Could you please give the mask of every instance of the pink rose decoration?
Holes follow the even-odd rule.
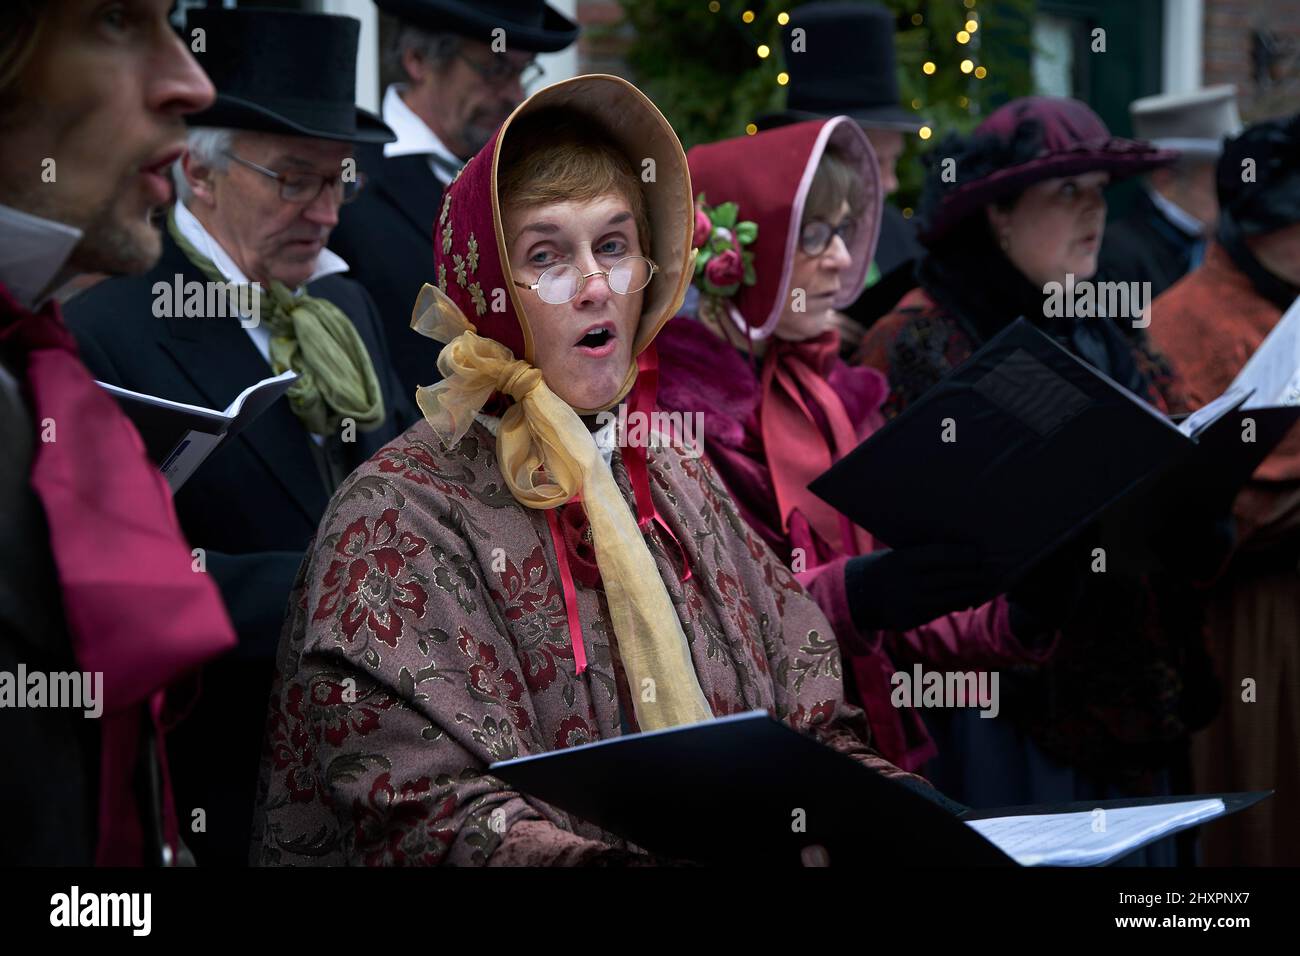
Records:
[[[712,226],[708,217],[697,205],[695,217],[693,247],[698,249],[706,242],[709,237]]]
[[[705,276],[709,283],[719,288],[723,288],[739,284],[744,278],[744,268],[741,254],[733,248],[713,256],[705,265]]]

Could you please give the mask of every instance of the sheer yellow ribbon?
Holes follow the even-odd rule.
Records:
[[[580,493],[592,531],[594,549],[639,727],[648,731],[711,719],[712,713],[700,687],[680,621],[641,532],[593,438],[573,408],[553,393],[540,372],[495,340],[479,336],[455,304],[435,286],[424,285],[413,311],[411,328],[446,343],[437,362],[444,380],[417,390],[416,400],[426,420],[447,448],[459,442],[492,392],[497,390],[516,400],[502,418],[497,438],[497,459],[507,485],[517,501],[532,509],[556,508]]]

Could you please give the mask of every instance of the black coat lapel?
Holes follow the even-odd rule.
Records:
[[[410,155],[383,159],[381,166],[381,172],[376,186],[413,226],[425,243],[431,243],[433,229],[444,185],[431,171],[427,157],[420,155]]]
[[[216,410],[224,409],[244,388],[274,374],[237,318],[181,318],[164,320],[167,331],[159,337],[159,345]],[[291,410],[287,398],[281,398],[234,440],[244,443],[255,454],[313,524],[318,522],[329,499],[309,445],[311,437]],[[179,272],[185,282],[205,280],[165,234],[163,261],[167,278]]]

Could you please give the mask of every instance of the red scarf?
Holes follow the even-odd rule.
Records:
[[[826,380],[838,356],[839,336],[832,331],[805,341],[793,342],[773,338],[764,359],[761,377],[760,427],[783,533],[789,535],[791,515],[798,510],[824,542],[846,556],[868,553],[873,547],[869,536],[808,490],[806,486],[859,444],[857,433],[841,400]]]
[[[34,314],[20,305],[0,283],[0,344],[20,364],[25,393],[37,424],[53,423],[54,440],[38,443],[29,482],[43,504],[75,657],[82,670],[103,673],[103,706],[97,865],[139,865],[144,862],[145,834],[135,788],[143,720],[153,722],[162,786],[163,837],[175,860],[180,840],[164,752],[161,719],[165,688],[213,657],[236,646],[235,634],[216,588],[206,574],[192,570],[192,553],[181,532],[166,481],[149,460],[137,431],[107,392],[98,387],[79,358],[75,343],[54,303]]]
[[[583,674],[587,662],[577,606],[575,580],[592,589],[600,585],[600,575],[593,548],[585,538],[589,524],[579,498],[575,497],[559,509],[549,509],[545,512],[553,547],[556,553],[571,640],[575,655],[576,673]],[[638,527],[645,534],[655,526],[673,542],[679,555],[681,565],[680,580],[689,581],[692,573],[687,552],[654,506],[648,480],[648,450],[643,444],[624,448],[623,459],[633,491]],[[638,379],[628,399],[629,414],[647,417],[654,410],[658,388],[659,367],[656,347],[651,342],[637,359]]]

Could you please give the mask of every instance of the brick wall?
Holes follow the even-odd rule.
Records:
[[[1300,0],[1204,0],[1204,84],[1234,83],[1237,87],[1242,118],[1247,122],[1300,111]]]

